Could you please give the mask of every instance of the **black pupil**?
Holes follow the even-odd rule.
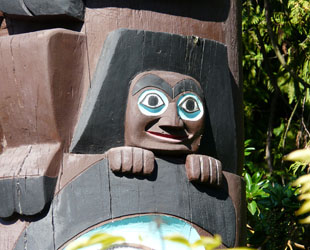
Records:
[[[186,105],[185,105],[187,110],[189,111],[193,111],[195,107],[195,103],[193,99],[192,101],[191,99],[187,101],[186,100]]]
[[[150,96],[148,100],[148,105],[151,106],[156,106],[158,103],[159,102],[158,97],[154,96]]]

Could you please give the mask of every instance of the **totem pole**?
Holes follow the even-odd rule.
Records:
[[[184,249],[176,243],[166,241],[165,236],[178,233],[192,242],[203,236],[221,235],[223,248],[244,245],[245,215],[244,183],[240,175],[242,167],[242,105],[239,51],[239,18],[240,2],[230,0],[208,1],[158,1],[40,0],[0,0],[1,21],[0,42],[0,249],[68,249],[68,245],[90,237],[100,231],[125,238],[125,242],[112,246],[111,249]]]

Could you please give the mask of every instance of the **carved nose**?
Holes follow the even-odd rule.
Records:
[[[164,115],[159,121],[159,127],[164,128],[164,127],[169,128],[183,128],[184,126],[183,120],[179,117],[176,105],[174,104],[176,103],[170,103]]]

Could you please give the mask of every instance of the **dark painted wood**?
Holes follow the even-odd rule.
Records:
[[[44,30],[59,28],[80,32],[83,24],[83,22],[72,18],[65,15],[49,16],[28,17],[14,16],[10,15],[6,15],[7,30],[10,35],[14,35],[19,34],[32,32]]]
[[[213,234],[217,233],[222,236],[224,245],[233,246],[235,242],[236,224],[235,209],[231,199],[228,195],[226,178],[221,188],[217,189],[190,183],[186,176],[184,164],[169,161],[156,158],[156,171],[148,178],[119,175],[115,175],[107,166],[107,160],[103,160],[89,168],[64,188],[54,199],[46,216],[40,220],[32,222],[19,238],[16,249],[57,249],[76,235],[92,226],[107,220],[129,215],[148,213],[161,213],[180,217],[201,227]]]
[[[28,16],[39,16],[46,15],[50,16],[55,15],[66,15],[83,21],[84,15],[84,4],[82,0],[73,0],[75,1],[67,0],[53,0],[55,1],[46,0],[0,0],[0,10],[6,14]]]
[[[102,8],[111,7],[124,8],[137,9],[158,12],[173,15],[192,18],[207,21],[213,21],[218,22],[225,21],[228,16],[230,8],[230,0],[205,1],[193,0],[192,1],[184,0],[159,0],[155,1],[133,0],[118,0],[114,1],[106,0],[85,0],[86,7],[91,8]]]
[[[31,12],[29,11],[23,1],[17,0],[8,0],[10,1],[4,0],[0,0],[0,10],[5,13],[8,14],[23,15],[28,16],[32,16]]]
[[[157,32],[121,29],[111,33],[104,44],[91,87],[84,105],[82,114],[73,138],[71,149],[73,153],[103,153],[110,148],[124,145],[124,120],[127,96],[130,82],[138,73],[150,70],[162,70],[176,72],[194,77],[199,81],[204,91],[207,112],[206,125],[205,131],[200,148],[200,153],[212,156],[220,160],[223,164],[223,169],[233,173],[237,173],[237,156],[235,123],[230,77],[228,67],[226,47],[222,44],[209,40]]]
[[[32,215],[41,212],[47,203],[51,201],[54,195],[54,191],[57,179],[44,176],[37,177],[16,178],[10,179],[0,179],[0,218],[10,217],[14,212],[25,215]]]

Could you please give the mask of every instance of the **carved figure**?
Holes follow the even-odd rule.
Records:
[[[138,74],[132,81],[128,95],[125,123],[125,145],[131,147],[119,147],[108,150],[109,166],[115,172],[131,172],[135,174],[150,174],[154,168],[154,153],[157,155],[177,155],[188,154],[186,161],[186,169],[189,180],[193,181],[208,182],[212,184],[220,185],[222,177],[222,169],[221,162],[212,157],[192,154],[198,151],[204,127],[205,119],[205,111],[204,94],[199,82],[193,78],[189,76],[173,72],[161,71],[151,71]]]
[[[201,236],[222,235],[223,247],[238,246],[244,242],[245,217],[244,184],[239,174],[242,167],[242,124],[238,48],[238,16],[240,4],[230,0],[180,3],[177,7],[170,1],[118,1],[78,0],[74,1],[0,0],[0,24],[5,18],[5,32],[0,32],[0,71],[2,79],[0,92],[0,249],[10,250],[35,249],[64,249],[80,237],[84,239],[99,231],[120,235],[126,238],[126,243],[111,248],[162,249],[162,238],[177,232],[192,242],[198,240]],[[167,249],[182,249],[178,246],[165,245]],[[139,242],[141,234],[145,242]]]

